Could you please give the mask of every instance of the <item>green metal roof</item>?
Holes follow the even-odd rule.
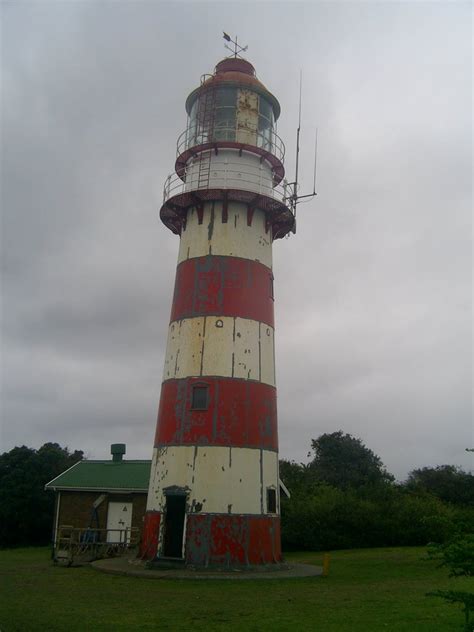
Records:
[[[82,460],[46,484],[44,489],[59,490],[80,490],[105,491],[109,490],[116,491],[140,491],[147,492],[149,483],[151,460],[124,460],[119,462]]]

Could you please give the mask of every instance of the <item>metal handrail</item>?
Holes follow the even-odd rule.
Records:
[[[60,525],[58,530],[54,545],[54,563],[65,563],[69,566],[76,562],[82,562],[108,556],[121,554],[132,549],[140,543],[140,531],[138,527],[129,527],[122,529],[79,528],[68,525]],[[117,534],[118,536],[110,538],[110,534]],[[115,541],[107,541],[111,539]]]
[[[203,144],[225,141],[239,142],[238,137],[239,133],[253,135],[257,141],[243,144],[253,145],[275,156],[283,163],[285,154],[285,147],[283,141],[274,131],[270,129],[263,133],[257,129],[242,127],[235,125],[222,127],[215,124],[212,130],[198,130],[194,124],[193,126],[189,126],[179,136],[177,142],[177,156],[179,156],[187,150]]]
[[[271,177],[260,165],[259,172],[247,170],[240,163],[226,161],[222,163],[211,164],[209,180],[205,187],[199,185],[199,176],[198,171],[191,168],[186,169],[183,179],[174,172],[168,176],[165,182],[163,192],[163,204],[171,198],[180,194],[209,188],[226,189],[243,189],[271,197],[288,206],[293,193],[292,188],[285,179],[277,185],[273,185]]]
[[[123,529],[109,528],[75,527],[67,525],[61,525],[58,529],[57,541],[59,545],[68,546],[72,544],[89,543],[104,544],[125,544],[130,546],[138,544],[140,536],[140,530],[136,527],[128,527]],[[118,542],[106,542],[111,533],[118,534]],[[95,534],[97,539],[95,541],[91,536]]]

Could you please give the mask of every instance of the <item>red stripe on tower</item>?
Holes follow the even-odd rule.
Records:
[[[155,442],[155,447],[167,445],[206,445],[261,448],[271,450],[278,450],[276,398],[276,389],[266,384],[244,380],[228,378],[199,378],[166,381],[162,385]],[[206,409],[193,409],[193,389],[197,388],[207,387],[207,395]]]
[[[196,567],[239,566],[275,564],[281,561],[280,526],[279,516],[261,516],[241,515],[237,516],[206,514],[188,516],[185,535],[186,545],[186,560],[188,564]],[[156,556],[158,545],[156,534],[160,523],[161,514],[154,512],[148,512],[145,517],[144,535],[150,534],[149,540],[151,544],[147,549],[142,542],[141,557],[148,560],[153,560]]]
[[[154,511],[147,511],[145,515],[144,524],[142,535],[142,540],[140,546],[140,556],[144,559],[153,559],[156,557],[158,549],[158,541],[161,518],[161,513]]]
[[[281,561],[280,528],[280,522],[279,517],[259,516],[247,516],[211,515],[193,515],[188,518],[187,531],[188,555],[189,563],[198,566],[241,566],[267,564],[273,564]],[[202,541],[211,543],[208,549],[200,545]]]
[[[231,316],[252,319],[274,326],[273,275],[271,269],[256,261],[234,257],[209,255],[209,256],[190,259],[181,263],[177,269],[173,303],[171,315],[171,321],[198,316],[212,315]]]

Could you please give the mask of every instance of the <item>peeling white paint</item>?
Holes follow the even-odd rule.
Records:
[[[272,451],[246,448],[207,446],[172,446],[165,448],[155,448],[153,458],[150,482],[150,492],[148,496],[147,511],[164,511],[166,500],[163,491],[166,487],[175,486],[189,488],[188,506],[194,506],[198,503],[202,504],[202,513],[262,514],[266,512],[266,491],[268,486],[278,489],[278,454]]]
[[[265,383],[274,385],[276,384],[275,363],[274,329],[263,323],[259,323],[260,357],[260,381]]]
[[[222,223],[222,202],[215,202],[214,207],[214,218],[212,231],[208,230],[211,219],[212,203],[206,203],[204,208],[203,221],[199,224],[197,213],[195,209],[188,210],[186,230],[181,233],[178,263],[190,258],[201,257],[210,254],[222,256],[233,256],[258,261],[270,268],[272,267],[272,246],[270,233],[265,231],[265,213],[257,208],[254,213],[251,226],[247,226],[247,207],[244,203],[228,202],[228,223]]]
[[[257,380],[275,387],[274,332],[272,327],[250,319],[208,316],[185,319],[170,323],[163,376],[163,380],[196,376],[221,376]],[[222,321],[222,326],[216,327],[216,320]]]

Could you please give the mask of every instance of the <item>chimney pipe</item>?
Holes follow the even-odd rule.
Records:
[[[112,444],[111,446],[111,450],[112,458],[113,462],[121,462],[123,456],[126,452],[126,445],[121,443],[116,443],[118,444]]]

